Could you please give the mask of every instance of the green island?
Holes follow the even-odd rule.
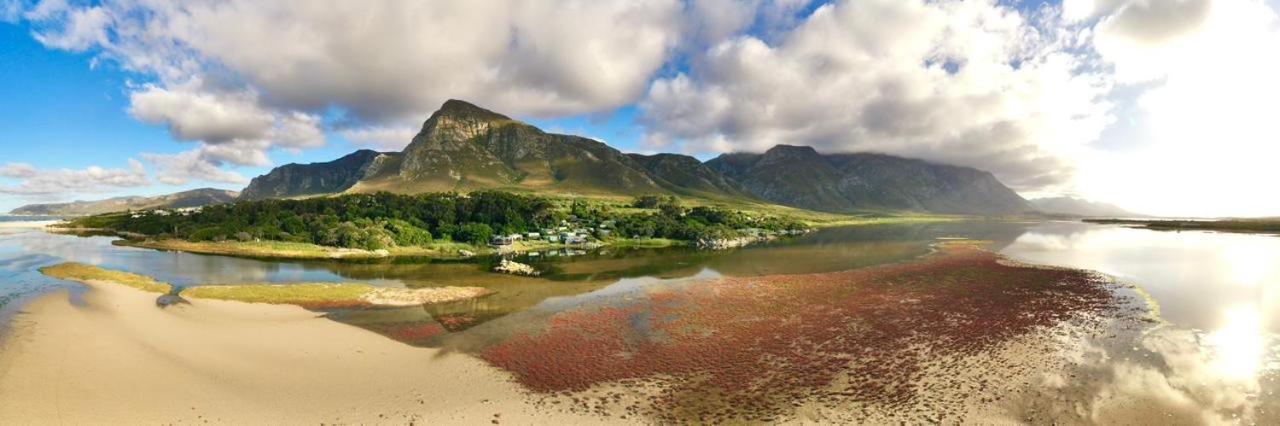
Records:
[[[1124,225],[1157,230],[1205,230],[1231,232],[1256,233],[1275,233],[1280,232],[1280,218],[1260,218],[1256,219],[1194,220],[1142,220],[1120,219],[1085,219],[1084,222],[1098,224],[1105,224]]]
[[[676,196],[642,195],[632,199],[558,198],[491,190],[463,194],[454,192],[405,195],[387,193],[357,194],[301,199],[268,199],[207,206],[194,209],[173,209],[115,213],[84,217],[59,225],[63,230],[105,230],[125,238],[117,244],[146,248],[256,258],[312,259],[365,259],[390,257],[457,258],[497,253],[549,250],[565,247],[658,247],[692,245],[703,248],[727,248],[806,232],[816,227],[885,222],[951,220],[945,216],[837,215],[771,207],[708,205],[685,205]]]
[[[222,300],[255,303],[297,305],[307,308],[342,308],[411,306],[438,303],[445,303],[474,298],[492,294],[491,290],[478,287],[444,287],[413,289],[374,286],[360,283],[291,283],[279,284],[203,285],[184,288],[176,294],[184,298]],[[174,286],[143,275],[120,271],[110,270],[87,264],[69,262],[39,269],[41,273],[52,278],[75,281],[91,285],[110,283],[129,287],[150,293],[173,294]]]

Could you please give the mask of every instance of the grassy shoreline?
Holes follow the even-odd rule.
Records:
[[[1217,220],[1142,220],[1120,219],[1083,219],[1085,223],[1122,225],[1157,230],[1199,230],[1244,233],[1280,233],[1280,218],[1269,218],[1267,219],[1239,219]]]
[[[359,283],[293,283],[279,284],[202,285],[184,288],[176,295],[190,299],[220,300],[255,303],[297,305],[306,308],[334,308],[399,307],[452,302],[485,296],[494,293],[488,289],[477,287],[445,287],[413,289],[382,287]],[[149,276],[107,269],[87,264],[69,262],[39,269],[41,273],[53,278],[75,281],[90,285],[105,283],[122,285],[150,293],[171,294],[174,289],[172,285],[158,281]]]

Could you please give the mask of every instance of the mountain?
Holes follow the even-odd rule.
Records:
[[[583,137],[546,133],[535,127],[462,101],[450,100],[431,116],[404,151],[397,172],[365,180],[353,188],[352,192],[390,191],[395,192],[463,191],[486,188],[500,188],[565,193],[608,194],[634,194],[666,192],[662,185],[651,176],[646,169],[630,157],[604,143]]]
[[[821,154],[809,147],[779,145],[762,154],[730,153],[704,163],[690,156],[671,154],[642,155],[623,153],[599,141],[576,136],[548,133],[522,122],[463,101],[449,100],[430,116],[408,146],[400,154],[359,151],[332,162],[283,166],[253,180],[240,198],[246,200],[385,191],[403,193],[500,189],[541,193],[622,196],[645,194],[672,194],[718,200],[763,200],[791,206],[826,211],[904,210],[964,214],[1007,214],[1034,211],[1026,201],[985,171],[877,154]]]
[[[711,168],[694,157],[683,155],[662,153],[653,155],[625,154],[646,169],[660,185],[672,191],[686,195],[709,197],[726,196],[744,198],[754,198],[742,185]]]
[[[81,216],[135,210],[197,207],[232,202],[238,197],[239,192],[208,188],[203,188],[173,194],[150,197],[137,196],[119,197],[96,201],[77,201],[66,203],[26,205],[13,210],[9,214],[20,215],[73,216]]]
[[[360,150],[331,162],[304,164],[290,164],[275,168],[267,174],[253,179],[240,195],[240,200],[254,200],[270,198],[288,198],[330,194],[346,191],[362,180],[375,177],[384,172],[399,168],[400,153],[381,153],[370,150]]]
[[[763,199],[781,204],[822,211],[847,212],[870,210],[903,210],[958,214],[1015,214],[1035,211],[1028,202],[987,172],[971,168],[937,164],[919,160],[872,153],[822,154],[810,147],[778,145],[762,154],[735,153],[722,155],[708,162],[709,167],[741,183],[746,189]]]
[[[1044,213],[1063,215],[1087,217],[1100,217],[1121,218],[1144,217],[1144,215],[1133,213],[1111,204],[1090,201],[1072,197],[1035,198],[1029,201],[1038,210]]]

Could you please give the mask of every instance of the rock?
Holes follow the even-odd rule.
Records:
[[[494,268],[494,272],[516,275],[531,276],[537,276],[541,273],[529,265],[503,259],[499,262],[499,265]]]
[[[745,236],[734,238],[700,238],[694,242],[695,247],[701,249],[718,250],[742,247],[750,244],[769,240],[769,237],[761,236]]]
[[[459,256],[464,257],[473,257],[476,255],[473,251],[463,249],[458,251]]]

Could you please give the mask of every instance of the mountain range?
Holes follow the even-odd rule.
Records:
[[[875,153],[821,153],[808,146],[778,145],[762,153],[729,153],[704,162],[688,155],[624,153],[596,140],[577,136],[548,133],[528,124],[460,100],[449,100],[428,118],[407,147],[401,153],[360,150],[330,162],[284,165],[253,179],[237,197],[233,192],[205,189],[158,197],[122,197],[103,201],[23,206],[14,214],[84,215],[133,209],[186,207],[239,200],[310,197],[346,193],[392,192],[411,193],[497,189],[548,194],[626,197],[645,194],[670,194],[716,201],[771,203],[825,212],[906,211],[951,214],[992,215],[1034,213],[1037,208],[985,171]]]
[[[1049,198],[1039,198],[1030,200],[1031,204],[1039,211],[1048,214],[1088,217],[1129,218],[1146,217],[1146,215],[1134,213],[1114,205],[1110,204],[1090,201],[1072,197],[1051,197]]]
[[[14,215],[67,216],[83,216],[131,210],[141,210],[198,207],[235,201],[239,196],[239,192],[209,188],[202,188],[171,194],[151,197],[135,196],[119,197],[95,201],[77,201],[65,203],[41,204],[25,205],[9,212]]]
[[[809,147],[779,145],[763,153],[732,153],[704,162],[690,156],[675,154],[625,154],[599,141],[577,136],[547,133],[535,127],[463,101],[449,100],[426,120],[421,130],[401,153],[384,153],[362,150],[331,162],[282,166],[252,181],[240,199],[254,199],[384,191],[403,193],[500,189],[557,194],[602,195],[676,194],[715,200],[753,200],[828,212],[890,210],[961,214],[1017,214],[1035,211],[1033,206],[986,171],[879,154],[822,154]]]

